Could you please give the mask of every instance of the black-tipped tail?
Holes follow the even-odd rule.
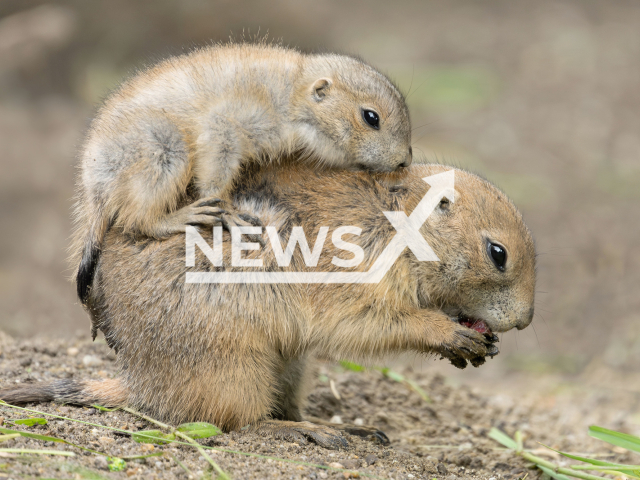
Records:
[[[85,246],[76,279],[77,289],[77,294],[83,305],[86,305],[91,285],[92,285],[95,272],[100,253],[100,248],[97,244],[90,243]]]
[[[81,381],[75,380],[59,380],[41,383],[22,384],[0,389],[0,400],[13,405],[23,405],[29,403],[38,403],[54,401],[62,403],[78,405],[86,405],[99,404],[106,407],[112,407],[124,405],[127,397],[126,390],[118,379],[100,381],[92,380]]]

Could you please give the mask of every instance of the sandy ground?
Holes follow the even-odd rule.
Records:
[[[527,469],[527,463],[502,449],[486,435],[493,426],[513,435],[518,428],[525,436],[525,446],[563,465],[568,463],[542,448],[537,442],[573,452],[596,454],[601,458],[632,462],[633,458],[587,437],[586,425],[599,424],[634,433],[640,432],[640,417],[636,414],[640,400],[640,391],[629,389],[629,382],[637,384],[638,377],[615,377],[610,371],[592,372],[590,378],[601,377],[604,381],[598,385],[590,385],[581,378],[565,379],[545,377],[535,382],[516,376],[496,387],[459,385],[436,370],[451,373],[452,367],[443,362],[425,361],[398,368],[405,377],[416,382],[431,398],[428,402],[405,384],[391,380],[375,370],[353,372],[332,364],[319,363],[317,378],[309,399],[306,414],[328,421],[338,416],[345,423],[360,421],[384,431],[392,443],[388,446],[347,435],[349,447],[331,451],[312,444],[291,443],[279,439],[237,432],[201,440],[202,445],[271,457],[263,458],[221,451],[209,451],[215,461],[235,479],[285,478],[290,479],[357,478],[341,470],[328,470],[322,467],[341,465],[365,478],[406,479],[503,479],[538,478],[539,472]],[[29,417],[27,412],[0,407],[4,427],[57,437],[113,457],[160,454],[146,459],[128,460],[123,471],[109,472],[106,458],[65,444],[20,438],[7,441],[1,446],[9,448],[54,449],[74,452],[74,458],[35,455],[7,456],[0,459],[0,478],[72,478],[77,479],[118,478],[161,479],[184,478],[209,478],[209,463],[192,447],[169,445],[151,447],[133,441],[129,435],[96,426],[50,417],[47,424],[30,427],[12,425],[12,420]],[[103,342],[92,343],[85,337],[59,341],[27,340],[16,341],[4,336],[0,359],[1,387],[18,382],[36,382],[59,378],[108,378],[114,375],[114,355]],[[129,431],[158,428],[141,419],[123,411],[110,412],[48,403],[29,407],[46,413]]]

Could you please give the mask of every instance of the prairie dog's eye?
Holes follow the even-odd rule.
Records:
[[[363,110],[362,111],[363,118],[368,125],[375,129],[379,129],[379,117],[377,113],[375,111],[371,110],[365,110],[367,109]]]
[[[504,271],[507,257],[507,253],[505,249],[500,245],[489,242],[488,245],[488,253],[496,267],[501,271]]]

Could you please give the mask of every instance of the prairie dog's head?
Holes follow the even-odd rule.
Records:
[[[465,325],[482,332],[488,326],[491,332],[502,332],[514,328],[523,329],[531,323],[534,309],[535,279],[535,249],[533,239],[518,210],[506,196],[490,183],[470,173],[455,169],[455,197],[453,202],[442,198],[420,230],[440,260],[436,262],[421,262],[416,265],[418,278],[426,280],[420,282],[419,293],[422,303],[437,306]],[[412,167],[420,170],[420,178],[442,172],[451,168],[433,165]]]
[[[381,172],[388,172],[411,165],[412,160],[411,137],[411,127],[408,109],[403,96],[387,77],[368,65],[354,58],[337,55],[308,56],[296,99],[295,114],[303,123],[302,135],[307,148],[330,165]]]

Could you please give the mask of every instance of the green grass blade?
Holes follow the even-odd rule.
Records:
[[[519,448],[516,442],[503,432],[494,427],[489,432],[488,436],[504,446],[511,449],[516,450]]]
[[[150,443],[162,445],[170,442],[176,439],[173,433],[166,434],[159,430],[145,430],[137,432],[131,434],[132,438],[135,442],[142,443]]]
[[[0,442],[2,442],[15,438],[22,436],[18,433],[14,433],[12,434],[0,435]]]
[[[55,450],[44,450],[30,449],[8,448],[0,448],[0,452],[10,453],[29,454],[52,455],[69,456],[67,457],[75,456],[75,453],[71,452]]]
[[[589,435],[593,437],[614,445],[639,453],[640,453],[640,438],[635,436],[616,431],[611,430],[596,426],[589,426]]]
[[[42,435],[21,431],[9,429],[0,426],[0,432],[7,434],[18,434],[21,436],[28,438],[45,441],[50,441],[63,443],[67,443],[67,442],[59,438]]]
[[[105,412],[112,412],[120,409],[120,407],[110,408],[105,407],[95,404],[90,406],[100,411]]]
[[[405,377],[401,374],[390,369],[386,367],[382,368],[378,370],[386,377],[397,382],[403,382],[405,381]]]
[[[636,465],[621,465],[607,466],[585,465],[573,465],[570,469],[579,470],[588,470],[597,471],[605,473],[614,473],[612,472],[622,473],[628,477],[633,478],[640,479],[640,466]]]
[[[412,380],[406,380],[407,384],[417,393],[420,395],[425,402],[431,403],[432,401],[425,391],[414,381]]]
[[[614,463],[608,462],[602,460],[592,459],[571,454],[566,453],[552,448],[544,444],[540,443],[544,447],[568,458],[598,466],[621,466],[621,464]]]
[[[567,476],[556,472],[551,469],[541,465],[537,465],[537,467],[550,477],[555,479],[558,480],[572,480]]]

